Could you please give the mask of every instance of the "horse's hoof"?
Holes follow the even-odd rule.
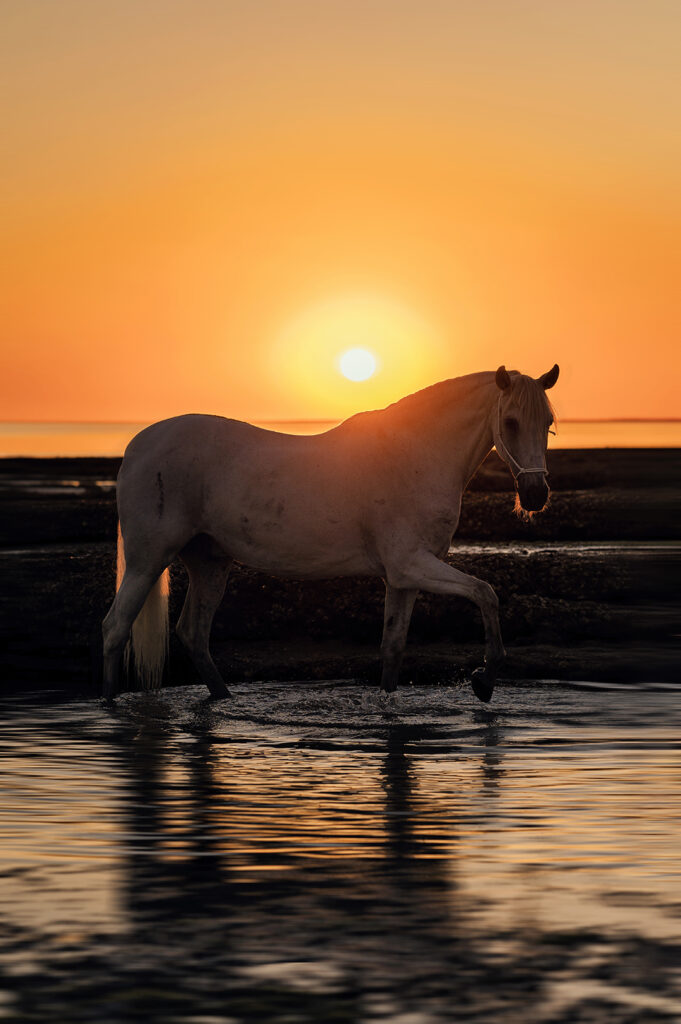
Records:
[[[473,691],[477,698],[482,702],[487,703],[490,701],[494,691],[494,682],[488,679],[485,669],[479,667],[473,673],[470,680]]]
[[[115,685],[110,684],[106,684],[102,687],[101,694],[102,698],[108,705],[112,705],[117,694],[117,689]]]
[[[209,702],[217,701],[223,699],[230,698],[232,695],[226,686],[224,690],[216,691],[210,693],[208,698]]]

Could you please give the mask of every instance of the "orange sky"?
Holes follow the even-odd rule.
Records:
[[[557,360],[564,371],[554,397],[562,417],[679,417],[681,178],[680,4],[673,2],[497,0],[476,4],[442,0],[199,0],[5,1],[1,14],[3,147],[0,419],[154,419],[189,410],[257,419],[340,416],[384,403],[437,379],[506,364],[537,376]],[[344,381],[334,367],[338,350],[359,344],[378,351],[381,371],[363,385]]]

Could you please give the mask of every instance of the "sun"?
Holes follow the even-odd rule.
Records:
[[[346,350],[339,358],[339,370],[348,380],[359,382],[367,380],[374,375],[377,369],[377,359],[368,349],[357,347]]]
[[[327,298],[304,309],[280,328],[272,342],[270,361],[271,382],[276,394],[282,396],[282,406],[290,411],[278,418],[331,420],[345,417],[367,408],[380,408],[451,373],[452,357],[439,328],[410,307],[395,299],[368,292],[354,292]]]

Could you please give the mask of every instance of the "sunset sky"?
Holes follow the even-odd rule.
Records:
[[[192,410],[256,419],[333,418],[380,405],[439,379],[505,364],[537,376],[558,361],[563,371],[554,397],[562,417],[679,417],[681,233],[681,3],[610,0],[456,2],[452,0],[191,0],[39,0],[4,0],[1,10],[3,163],[0,419],[147,421]],[[374,354],[378,371],[365,382],[349,381],[339,371],[339,356],[357,346]]]

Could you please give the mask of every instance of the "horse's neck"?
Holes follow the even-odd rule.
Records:
[[[464,488],[493,447],[492,419],[493,409],[498,396],[498,390],[493,380],[489,385],[485,384],[461,396],[453,396],[453,400],[445,411],[424,426],[430,453],[437,465],[437,470],[456,487]]]
[[[474,429],[477,433],[477,441],[471,448],[466,461],[463,483],[465,487],[479,467],[493,448],[494,444],[492,421],[498,398],[498,389],[495,384],[491,389],[486,391],[484,402],[479,406],[477,419]]]

